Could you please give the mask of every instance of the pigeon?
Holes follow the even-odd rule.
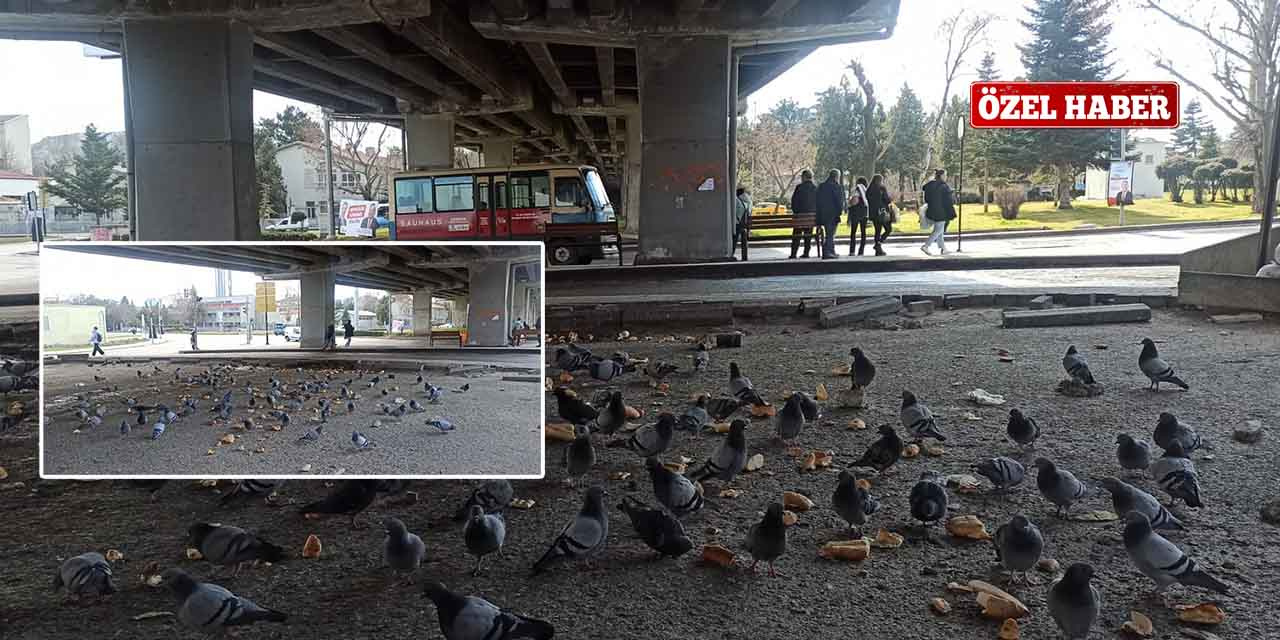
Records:
[[[903,391],[902,395],[903,399],[900,415],[902,423],[907,432],[911,434],[917,443],[928,437],[933,438],[939,441],[947,440],[938,430],[936,420],[932,413],[926,405],[918,400],[911,391]]]
[[[1154,531],[1147,516],[1137,511],[1131,511],[1125,515],[1126,522],[1122,536],[1126,551],[1137,568],[1156,583],[1156,592],[1160,593],[1174,583],[1190,586],[1196,586],[1224,594],[1229,592],[1229,586],[1198,568],[1198,564],[1175,545]]]
[[[1023,465],[1015,460],[1002,456],[980,461],[974,468],[977,473],[990,480],[998,492],[1003,492],[1012,487],[1021,484],[1025,477],[1025,469]]]
[[[636,532],[645,543],[662,557],[677,558],[691,550],[693,545],[681,522],[659,509],[652,509],[630,496],[626,496],[618,506],[619,510],[627,514]]]
[[[102,554],[95,552],[88,552],[67,559],[59,567],[54,576],[53,590],[65,589],[66,594],[71,597],[88,596],[99,598],[113,594],[117,591],[110,565]]]
[[[373,446],[373,442],[362,433],[358,431],[353,431],[351,437],[352,443],[357,450],[364,450]]]
[[[121,436],[126,436],[130,435],[131,431],[131,426],[126,418],[122,420],[119,426],[119,432]]]
[[[603,382],[608,382],[623,374],[625,370],[624,364],[613,359],[596,359],[591,362],[588,367],[588,372],[592,379]]]
[[[1114,512],[1118,514],[1126,514],[1131,511],[1136,511],[1147,516],[1152,527],[1158,529],[1186,530],[1182,522],[1171,513],[1154,497],[1142,490],[1113,477],[1104,477],[1097,480],[1099,484],[1111,494]]]
[[[238,527],[197,522],[189,527],[188,536],[191,546],[199,550],[204,558],[212,564],[222,566],[235,565],[234,576],[238,574],[243,564],[260,561],[275,563],[280,562],[284,557],[284,549]]]
[[[441,400],[443,393],[443,389],[429,383],[424,383],[424,391],[428,404],[438,404]]]
[[[1163,412],[1158,416],[1158,421],[1153,433],[1153,440],[1157,446],[1168,451],[1174,441],[1178,442],[1183,450],[1188,453],[1205,446],[1200,436],[1193,428],[1180,422],[1172,413]]]
[[[708,398],[706,405],[707,411],[714,421],[720,422],[727,419],[741,408],[742,403],[735,398],[724,397]]]
[[[876,368],[870,359],[866,357],[863,351],[859,347],[854,347],[849,351],[852,357],[852,361],[850,369],[850,375],[852,379],[852,385],[857,388],[865,389],[871,384],[875,377],[876,373]]]
[[[1038,527],[1022,514],[1015,514],[1009,522],[998,527],[993,538],[993,545],[997,559],[1004,568],[1011,572],[1011,577],[1020,573],[1024,583],[1026,579],[1026,572],[1036,565],[1044,548],[1044,539]]]
[[[1119,433],[1116,438],[1116,453],[1117,459],[1122,469],[1130,471],[1135,470],[1146,470],[1151,462],[1151,453],[1149,444],[1145,442],[1136,440],[1126,433]]]
[[[512,640],[518,638],[526,638],[534,640],[546,640],[554,637],[554,627],[546,622],[526,617],[501,609],[487,600],[473,596],[465,596],[449,591],[444,585],[437,582],[426,586],[425,595],[431,599],[436,608],[441,632],[445,640]]]
[[[1025,415],[1018,409],[1014,408],[1010,410],[1006,431],[1008,437],[1022,447],[1034,448],[1034,444],[1040,435],[1040,429],[1035,419]]]
[[[473,577],[479,575],[484,557],[489,554],[497,552],[501,555],[506,533],[504,516],[502,512],[490,513],[485,513],[485,508],[478,504],[470,506],[469,515],[464,525],[463,534],[464,542],[468,552],[476,557],[476,564],[472,573]]]
[[[598,411],[580,398],[566,386],[559,386],[554,391],[557,401],[557,409],[560,416],[572,424],[585,424],[597,418]]]
[[[589,349],[571,343],[564,347],[558,347],[555,352],[555,363],[557,368],[567,372],[572,372],[586,368],[592,359],[592,355]]]
[[[319,440],[322,434],[323,429],[323,425],[318,425],[313,428],[306,431],[295,441],[299,443],[310,442],[315,442]]]
[[[171,568],[164,571],[161,577],[161,585],[169,588],[181,602],[175,616],[184,626],[210,634],[222,632],[226,627],[250,625],[259,622],[284,622],[288,616],[281,612],[265,608],[218,585],[199,582],[181,569]]]
[[[900,459],[903,446],[903,442],[892,426],[886,424],[879,427],[878,431],[882,436],[872,443],[858,460],[853,463],[851,467],[867,467],[875,469],[878,473],[883,473]]]
[[[612,391],[608,396],[604,411],[596,413],[590,431],[598,431],[610,436],[626,424],[626,406],[621,391]]]
[[[608,514],[603,502],[605,491],[603,487],[594,486],[587,490],[581,510],[562,530],[542,557],[533,565],[532,574],[539,574],[560,560],[588,559],[603,549],[607,541],[608,529]]]
[[[761,521],[751,526],[745,541],[745,547],[752,557],[753,561],[750,567],[751,573],[755,573],[758,562],[763,561],[768,563],[770,576],[777,576],[773,563],[786,552],[787,535],[786,526],[783,517],[783,504],[776,502],[769,504],[766,512]]]
[[[455,514],[453,520],[460,521],[469,516],[472,506],[480,506],[487,513],[500,513],[509,505],[514,496],[513,488],[508,480],[502,479],[485,480],[474,488],[468,498]]]
[[[700,372],[704,371],[709,367],[710,361],[710,357],[709,352],[705,344],[700,343],[697,348],[694,358],[694,370]]]
[[[854,532],[854,538],[861,537],[861,526],[865,524],[867,516],[876,512],[879,507],[879,501],[866,490],[858,485],[852,473],[847,470],[842,470],[839,474],[836,487],[832,496],[832,503],[836,512],[850,527]]]
[[[705,503],[702,495],[693,481],[665,467],[658,458],[651,456],[646,458],[646,464],[652,483],[654,493],[659,502],[678,518],[695,512],[701,509]]]
[[[588,431],[584,425],[575,425],[575,439],[564,449],[564,461],[567,477],[571,480],[572,486],[576,487],[578,482],[588,473],[596,461],[596,453]]]
[[[425,555],[426,548],[424,543],[419,536],[408,531],[404,523],[399,519],[392,517],[385,517],[382,522],[386,537],[383,548],[385,564],[391,568],[393,572],[411,574],[418,569]]]
[[[268,497],[280,486],[284,483],[284,480],[270,479],[251,479],[239,480],[231,490],[222,495],[219,501],[221,506],[227,506],[259,496]]]
[[[1071,378],[1084,384],[1095,384],[1096,382],[1086,360],[1083,355],[1079,353],[1074,345],[1068,347],[1062,362],[1064,368]]]
[[[658,455],[668,449],[672,441],[675,424],[675,418],[672,414],[664,412],[658,416],[657,422],[653,425],[647,425],[634,431],[629,438],[611,441],[607,446],[612,447],[625,447],[630,449],[645,458]]]
[[[442,418],[433,418],[426,421],[425,425],[435,428],[442,433],[446,433],[454,430],[457,428],[449,421]]]
[[[1049,612],[1066,639],[1071,640],[1087,638],[1099,615],[1102,601],[1097,590],[1089,581],[1094,577],[1094,570],[1090,565],[1083,563],[1074,563],[1068,567],[1063,576],[1051,584],[1046,599]]]
[[[755,389],[750,379],[742,375],[739,365],[735,362],[730,362],[730,373],[729,386],[730,394],[738,401],[739,405],[749,404],[756,406],[768,405]]]
[[[662,361],[654,361],[646,364],[643,369],[643,373],[650,378],[651,385],[655,386],[672,373],[678,371],[679,367],[676,365]]]
[[[1036,482],[1041,494],[1058,508],[1056,514],[1062,518],[1063,511],[1068,510],[1072,504],[1088,495],[1088,488],[1068,471],[1058,469],[1054,463],[1047,458],[1039,457],[1034,461],[1038,471]]]
[[[821,418],[821,408],[817,401],[812,397],[805,393],[797,391],[792,395],[798,396],[801,410],[806,422],[814,422]]]
[[[1148,470],[1152,478],[1172,500],[1182,499],[1188,507],[1199,508],[1203,507],[1197,475],[1194,464],[1184,451],[1178,442],[1174,440],[1161,458],[1153,461]]]
[[[1138,359],[1139,369],[1151,381],[1150,390],[1159,391],[1159,384],[1163,382],[1172,384],[1184,390],[1189,390],[1189,385],[1175,375],[1173,368],[1159,356],[1155,343],[1149,338],[1143,338],[1141,343],[1143,347]]]
[[[928,536],[928,525],[941,520],[947,516],[948,497],[942,477],[937,472],[925,471],[913,487],[909,496],[910,513],[912,518],[926,525],[926,539]]]
[[[356,528],[356,517],[375,500],[377,493],[377,480],[353,479],[344,481],[338,485],[322,500],[310,503],[302,507],[300,511],[303,515],[316,514],[346,514],[351,516],[351,527]]]
[[[775,426],[777,434],[783,441],[791,441],[799,435],[805,425],[806,419],[801,406],[801,392],[794,392],[786,401],[782,409],[778,413],[775,419]]]
[[[354,413],[356,408],[353,401],[347,401],[346,407],[348,414]]]
[[[707,410],[707,403],[708,397],[704,394],[699,394],[695,404],[688,408],[680,417],[677,423],[676,428],[683,431],[699,432],[711,422],[711,417]]]
[[[736,419],[730,425],[729,433],[725,439],[702,465],[687,475],[692,482],[703,482],[711,478],[715,478],[723,482],[731,482],[737,474],[743,470],[747,459],[746,448],[745,430],[748,425],[747,421],[742,419]]]
[[[456,391],[458,393],[464,393],[469,391],[471,386],[469,383],[465,383],[459,387]]]
[[[155,424],[152,428],[151,439],[154,440],[158,440],[165,431],[166,429],[166,422],[160,421]]]

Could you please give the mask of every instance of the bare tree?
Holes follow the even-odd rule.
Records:
[[[888,149],[888,144],[896,134],[892,120],[887,131],[883,131],[877,115],[879,105],[875,96],[874,88],[860,61],[852,60],[847,67],[852,71],[863,94],[863,102],[861,114],[862,124],[861,128],[863,147],[862,168],[859,173],[868,177],[873,175]],[[883,108],[879,108],[879,114],[883,114]]]
[[[929,133],[930,146],[926,154],[925,168],[928,169],[934,155],[941,152],[942,140],[938,133],[950,96],[950,90],[965,61],[976,45],[984,41],[986,28],[999,19],[994,15],[984,12],[967,15],[963,9],[942,21],[938,28],[937,33],[940,37],[945,34],[947,45],[943,63],[944,69],[944,86],[939,108],[934,116]]]
[[[1156,52],[1156,65],[1195,90],[1234,123],[1245,139],[1251,140],[1251,151],[1255,170],[1253,180],[1255,194],[1261,193],[1267,170],[1265,149],[1273,134],[1270,115],[1276,110],[1275,98],[1280,79],[1280,4],[1272,0],[1220,0],[1215,6],[1230,9],[1225,15],[1211,14],[1201,22],[1193,16],[1191,2],[1171,9],[1172,2],[1165,0],[1146,0],[1145,6],[1158,12],[1176,25],[1199,36],[1205,42],[1203,47],[1179,46],[1181,50],[1208,51],[1213,63],[1209,78],[1193,79],[1177,67],[1173,60]],[[1260,212],[1263,203],[1255,196],[1252,210]]]
[[[777,202],[784,203],[788,192],[798,183],[801,171],[814,165],[817,147],[810,141],[809,131],[804,127],[790,126],[767,115],[760,118],[751,126],[743,130],[738,139],[738,154],[741,162],[754,158],[757,172],[752,173],[752,187],[757,198],[776,198]],[[769,189],[770,195],[766,195],[764,189]]]
[[[365,200],[375,200],[388,193],[389,175],[400,164],[391,156],[398,152],[397,148],[385,146],[391,138],[389,128],[384,125],[363,121],[342,121],[332,124],[332,137],[334,146],[333,163],[337,179],[335,189],[341,192],[356,195]],[[372,132],[370,126],[377,126]],[[344,176],[351,176],[350,181]]]

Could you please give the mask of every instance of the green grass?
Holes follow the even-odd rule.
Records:
[[[141,333],[137,336],[108,336],[103,340],[102,345],[105,348],[143,342],[147,339]],[[80,344],[65,344],[45,345],[45,350],[49,352],[66,352],[91,351],[92,345],[87,343]]]
[[[1087,225],[1110,227],[1119,226],[1118,208],[1106,206],[1099,201],[1076,199],[1071,210],[1057,210],[1052,202],[1029,202],[1023,205],[1016,220],[1002,220],[997,206],[990,204],[988,213],[982,213],[982,204],[967,204],[963,206],[963,229],[967,232],[1029,230],[1065,230]],[[1250,219],[1252,214],[1248,203],[1208,202],[1198,205],[1190,202],[1174,203],[1165,198],[1138,199],[1125,208],[1126,225],[1139,225]],[[918,214],[914,211],[905,211],[894,231],[895,235],[912,235],[928,233],[919,229]],[[787,237],[792,233],[784,228],[754,232],[753,237]],[[847,220],[843,220],[837,231],[837,238],[847,238],[850,231]],[[953,233],[957,225],[954,220],[948,231]]]

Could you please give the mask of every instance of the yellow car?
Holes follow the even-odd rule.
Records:
[[[752,212],[752,216],[781,215],[787,215],[789,212],[787,205],[773,202],[759,202],[753,204]]]

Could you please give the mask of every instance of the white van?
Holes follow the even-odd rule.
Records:
[[[301,337],[301,330],[299,326],[294,325],[285,327],[284,332],[284,337],[286,342],[295,341],[300,341]]]

